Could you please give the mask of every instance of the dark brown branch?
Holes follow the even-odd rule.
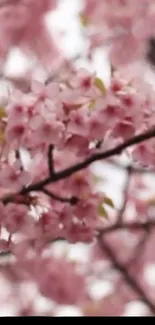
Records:
[[[11,256],[12,254],[13,253],[9,250],[5,250],[7,251],[1,251],[0,254],[1,259],[2,257]]]
[[[142,302],[144,302],[146,305],[150,310],[153,315],[155,315],[155,307],[153,303],[148,298],[143,290],[137,282],[132,276],[129,272],[124,265],[121,264],[115,255],[115,254],[111,248],[102,237],[103,236],[99,236],[99,243],[102,250],[105,251],[105,252],[112,263],[114,268],[122,275],[127,285],[131,287],[134,292],[138,295]]]
[[[15,155],[16,159],[20,161],[20,170],[23,171],[23,168],[21,158],[20,151],[18,150],[16,150]]]
[[[124,263],[125,265],[125,267],[128,271],[132,269],[133,265],[135,268],[136,263],[138,262],[142,255],[144,251],[146,243],[147,243],[149,235],[151,229],[147,229],[140,238],[140,239],[137,246],[135,248],[131,257]],[[120,286],[120,282],[117,283],[117,288],[121,287]]]
[[[53,154],[54,146],[53,145],[49,145],[48,154],[48,164],[49,172],[49,176],[52,177],[54,173],[54,163]]]
[[[40,190],[45,186],[51,183],[56,182],[62,179],[64,179],[83,169],[87,167],[92,163],[99,160],[103,160],[112,156],[121,154],[124,150],[132,146],[152,138],[155,137],[155,128],[153,128],[146,132],[138,135],[130,139],[119,145],[114,148],[104,152],[94,154],[88,158],[83,161],[61,171],[54,174],[53,177],[49,177],[35,184],[33,184],[29,186],[21,191],[21,194],[25,194],[31,191],[36,191]]]
[[[103,229],[97,229],[98,233],[98,237],[99,236],[105,235],[116,231],[124,230],[128,230],[130,231],[134,230],[141,231],[143,230],[148,231],[153,227],[155,227],[155,221],[148,221],[150,222],[140,223],[133,223],[115,224],[113,225],[105,228]],[[59,237],[61,238],[57,238],[51,241],[48,242],[51,243],[58,241],[65,241],[65,238],[61,237],[63,238]],[[2,256],[11,254],[11,252],[9,251],[7,252],[0,252],[0,257]],[[57,199],[57,196],[53,198],[56,199]],[[48,191],[47,189],[46,193],[47,195],[47,191]],[[49,194],[51,195],[50,191]]]
[[[139,242],[134,250],[134,253],[131,258],[127,261],[126,266],[127,268],[131,268],[139,259],[144,251],[146,243],[147,243],[149,235],[149,231],[147,228],[143,234],[140,239]]]
[[[148,40],[148,52],[146,58],[150,64],[154,67],[155,65],[155,39],[153,38],[152,38]]]
[[[155,174],[155,169],[142,167],[136,167],[133,163],[133,165],[126,166],[121,164],[110,158],[108,159],[107,160],[108,164],[112,165],[113,166],[118,169],[123,170],[121,171],[126,171],[126,169],[130,168],[132,171],[132,173],[143,174]]]
[[[74,205],[78,203],[78,198],[74,196],[70,197],[72,198],[67,198],[61,197],[51,192],[44,188],[42,190],[43,194],[44,193],[50,197],[51,198],[55,200],[59,201],[63,203],[68,203],[72,205]]]
[[[127,176],[124,188],[124,198],[123,203],[120,209],[119,210],[117,223],[121,224],[123,221],[123,217],[126,207],[128,199],[128,190],[130,182],[130,178],[132,173],[132,170],[129,166],[127,169]]]
[[[155,227],[155,221],[146,221],[148,222],[141,223],[137,222],[129,223],[125,223],[119,224],[117,223],[111,226],[109,226],[103,229],[98,229],[98,233],[101,235],[107,234],[116,231],[123,230],[127,230],[131,231],[136,230],[143,230],[148,231],[151,227]]]

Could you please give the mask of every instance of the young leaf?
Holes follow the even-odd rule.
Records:
[[[80,17],[80,21],[83,27],[87,27],[89,23],[88,18],[82,14],[80,14],[79,17]]]
[[[107,212],[104,207],[103,204],[100,204],[98,210],[99,215],[102,217],[107,218],[108,216]]]
[[[104,94],[106,93],[106,89],[104,84],[102,80],[100,78],[96,77],[94,83],[97,88]]]
[[[89,103],[89,107],[92,111],[94,109],[96,101],[95,100],[91,100],[90,105]]]
[[[3,143],[4,141],[4,130],[1,130],[0,128],[0,143]]]
[[[0,118],[6,117],[7,115],[4,108],[0,106]]]
[[[107,197],[104,198],[104,203],[111,207],[112,208],[114,208],[114,204],[111,198]]]

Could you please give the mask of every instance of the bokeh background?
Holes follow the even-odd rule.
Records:
[[[87,43],[83,34],[80,23],[77,16],[83,5],[83,0],[59,0],[59,5],[57,10],[53,11],[46,16],[46,22],[49,30],[53,38],[59,43],[57,44],[62,52],[69,58],[79,57],[82,55],[82,59],[80,58],[75,61],[78,68],[83,67],[93,72],[95,71],[100,78],[108,85],[110,76],[110,67],[106,51],[96,50],[93,57],[93,61],[91,65],[85,59],[85,52],[87,48]],[[108,164],[96,163],[94,166],[94,171],[102,180],[99,185],[112,199],[116,207],[120,206],[123,199],[122,193],[126,179],[126,173]],[[31,62],[22,52],[15,48],[9,55],[3,71],[6,77],[22,76],[23,72],[30,68],[34,62]],[[52,245],[55,254],[60,256],[64,254],[73,260],[80,260],[84,264],[86,263],[89,257],[89,245],[79,244],[70,245],[64,242],[58,242]],[[110,293],[113,289],[111,283],[103,280],[92,281],[89,285],[89,291],[94,299],[99,299]],[[136,316],[143,315],[146,307],[139,301],[135,301],[128,304],[124,312],[124,316]],[[81,312],[76,308],[63,306],[58,308],[56,314],[58,316],[80,316]],[[146,273],[146,277],[148,281],[151,281],[151,285],[155,286],[155,264],[150,266]],[[0,308],[0,315],[3,316],[15,314],[11,306],[6,305]],[[44,298],[40,298],[36,303],[43,311],[47,310],[48,311],[51,307]],[[6,87],[5,77],[0,84],[0,93],[3,97],[9,90],[8,83]],[[40,80],[46,72],[46,68],[37,71],[34,77]],[[151,185],[152,183],[152,191],[154,191],[154,182],[151,176],[146,175],[146,181]],[[148,77],[150,82],[154,82],[154,76],[148,69]],[[125,165],[129,162],[126,156],[122,156],[122,160]],[[32,288],[27,287],[26,290],[31,291],[33,296],[35,293],[35,288],[31,287]],[[98,263],[98,268],[102,269],[103,265]],[[24,286],[23,288],[24,295],[26,294]],[[1,287],[1,279],[0,281],[0,289]],[[59,34],[62,37],[59,39]]]

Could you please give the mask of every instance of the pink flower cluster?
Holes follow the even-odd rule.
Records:
[[[127,64],[135,60],[139,60],[145,56],[148,50],[148,39],[155,37],[155,8],[153,0],[131,1],[133,0],[108,0],[104,1],[100,0],[97,1],[93,0],[86,0],[83,15],[88,25],[88,29],[90,32],[91,49],[104,46],[105,45],[110,45],[110,58],[113,65],[120,65]]]
[[[2,5],[0,2],[0,59],[5,60],[7,56],[13,47],[18,47],[20,48],[29,55],[33,53],[41,60],[46,61],[49,51],[54,56],[58,53],[54,44],[52,41],[51,37],[48,33],[45,23],[45,14],[49,11],[55,8],[56,2],[55,0],[37,0],[39,1],[31,0],[5,0],[7,1],[2,1]]]
[[[154,267],[154,256],[155,228],[154,216],[155,208],[154,187],[151,195],[145,177],[148,171],[140,166],[151,168],[151,176],[154,180],[155,148],[155,132],[154,128],[155,110],[155,101],[154,88],[144,80],[144,69],[139,68],[136,62],[131,67],[130,63],[145,57],[149,38],[154,37],[155,17],[155,6],[153,0],[143,0],[138,2],[131,0],[85,0],[85,7],[81,17],[88,30],[91,43],[90,53],[95,48],[110,44],[110,57],[113,70],[109,86],[105,86],[102,80],[85,69],[77,69],[73,63],[66,60],[58,67],[54,67],[53,60],[59,55],[55,46],[45,27],[45,14],[55,8],[56,0],[1,0],[0,5],[0,59],[4,61],[12,48],[19,47],[28,55],[32,53],[36,55],[42,66],[45,62],[53,69],[45,82],[37,81],[32,71],[20,79],[14,80],[9,79],[13,84],[8,98],[0,97],[0,289],[0,316],[10,304],[14,309],[9,313],[17,315],[56,315],[60,306],[69,305],[76,306],[84,316],[119,316],[125,314],[127,304],[139,299],[149,308],[144,314],[150,315],[155,314],[154,296],[154,286],[149,267]],[[124,198],[122,206],[117,210],[113,201],[106,193],[106,181],[101,180],[104,191],[100,189],[100,185],[90,166],[95,161],[121,156],[125,152],[134,164],[130,169],[118,164],[116,160],[109,160],[118,168],[125,170],[127,175],[126,186],[122,192]],[[41,310],[43,303],[39,305],[38,298],[50,305],[47,312]],[[71,255],[73,251],[82,247],[79,259]],[[110,290],[105,293],[104,282],[110,284]],[[124,65],[125,69],[115,68],[120,65]]]
[[[25,187],[48,177],[48,164],[44,156],[48,156],[49,145],[54,145],[53,162],[57,172],[88,157],[93,153],[108,149],[115,144],[126,140],[152,127],[153,108],[155,99],[152,93],[152,87],[137,79],[126,82],[114,74],[109,88],[103,90],[103,83],[84,69],[78,71],[76,77],[71,75],[69,81],[60,83],[52,82],[46,85],[33,80],[31,86],[31,92],[25,94],[14,90],[5,109],[5,116],[1,118],[3,125],[1,148],[3,158],[0,170],[0,183],[2,196],[20,192]],[[40,236],[40,232],[52,238],[64,237],[71,242],[83,241],[88,242],[92,240],[95,234],[95,230],[99,223],[98,208],[104,198],[103,194],[94,191],[94,185],[93,176],[89,169],[76,173],[69,178],[63,179],[57,183],[47,184],[46,189],[56,195],[66,198],[76,197],[78,201],[75,205],[55,200],[42,193],[36,192],[37,201],[35,205],[47,206],[48,212],[39,213],[39,223],[33,225],[35,237]],[[144,164],[154,165],[154,157],[151,152],[155,141],[152,138],[146,146],[145,143],[138,145],[132,151],[133,158]],[[12,226],[1,224],[11,233],[23,229],[18,221],[18,204],[17,207],[17,221],[14,215],[10,214],[10,222]],[[24,150],[29,154],[28,162],[24,164],[14,152]],[[17,195],[14,201],[23,204],[25,199]],[[9,203],[3,210],[6,215],[10,204],[14,204],[15,211],[17,206],[13,203]],[[149,154],[142,154],[142,148]],[[97,142],[101,142],[100,147],[97,147]],[[21,223],[24,222],[21,215]]]
[[[31,92],[25,94],[18,91],[14,91],[9,100],[6,110],[7,117],[4,122],[5,144],[2,145],[15,150],[23,148],[30,151],[34,155],[46,152],[49,145],[51,144],[55,146],[56,155],[65,157],[66,151],[69,155],[72,151],[72,157],[73,163],[77,161],[78,157],[85,157],[96,150],[95,148],[97,141],[105,140],[99,149],[106,148],[107,143],[110,145],[109,141],[116,141],[125,140],[153,126],[154,106],[155,98],[152,90],[152,86],[141,80],[138,76],[133,79],[126,81],[122,79],[115,72],[112,78],[110,87],[102,89],[96,77],[85,70],[81,68],[75,77],[70,76],[69,81],[60,83],[52,82],[46,85],[34,80],[32,81]],[[140,150],[145,149],[145,143],[139,145],[134,151],[134,157],[140,160],[146,159],[146,155],[140,155]],[[147,146],[146,151],[150,150],[155,140],[150,140],[150,146]],[[152,155],[150,151],[150,159],[146,162],[151,164]],[[99,82],[103,85],[101,79]]]

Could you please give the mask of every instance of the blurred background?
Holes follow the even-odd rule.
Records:
[[[81,10],[83,4],[83,0],[59,0],[59,5],[57,10],[53,11],[46,16],[46,23],[53,39],[59,42],[57,45],[64,54],[69,58],[76,58],[75,60],[77,67],[85,68],[92,72],[96,72],[98,77],[100,77],[107,86],[110,79],[110,66],[108,60],[106,51],[100,50],[96,50],[93,57],[93,61],[91,64],[84,58],[88,45],[86,41],[78,18],[78,14]],[[123,198],[122,192],[126,181],[126,172],[115,167],[109,164],[96,163],[94,166],[94,171],[96,175],[103,179],[99,185],[104,192],[106,188],[106,194],[110,196],[114,202],[115,206],[119,208],[122,202]],[[18,76],[22,76],[24,72],[31,68],[31,66],[35,64],[35,59],[33,60],[28,59],[19,49],[14,49],[9,55],[3,68],[3,72],[6,77],[13,78]],[[69,245],[64,242],[58,242],[53,245],[53,247],[55,254],[60,256],[66,254],[71,260],[79,260],[85,263],[89,257],[89,245],[85,246],[84,244]],[[99,299],[112,292],[112,283],[102,280],[98,280],[90,283],[90,290],[91,294],[94,299]],[[143,315],[146,307],[138,301],[134,301],[126,306],[126,310],[124,312],[124,316],[136,316]],[[64,307],[57,309],[57,316],[80,316],[81,314],[77,308],[70,307]],[[46,66],[45,69],[41,68],[37,68],[34,72],[34,77],[39,80],[46,79]],[[155,264],[151,266],[146,275],[153,285],[155,285]],[[9,92],[8,85],[3,77],[0,86],[0,95],[3,96]],[[46,300],[42,298],[36,302],[41,310],[45,310],[49,308]],[[7,308],[0,308],[0,315],[10,315],[13,311],[7,305]],[[146,181],[151,185],[152,183],[152,191],[154,191],[154,181],[151,176],[146,175]],[[124,164],[130,163],[125,155],[121,158]],[[153,75],[149,71],[148,76],[150,82],[154,81]],[[80,57],[82,54],[82,60]]]

